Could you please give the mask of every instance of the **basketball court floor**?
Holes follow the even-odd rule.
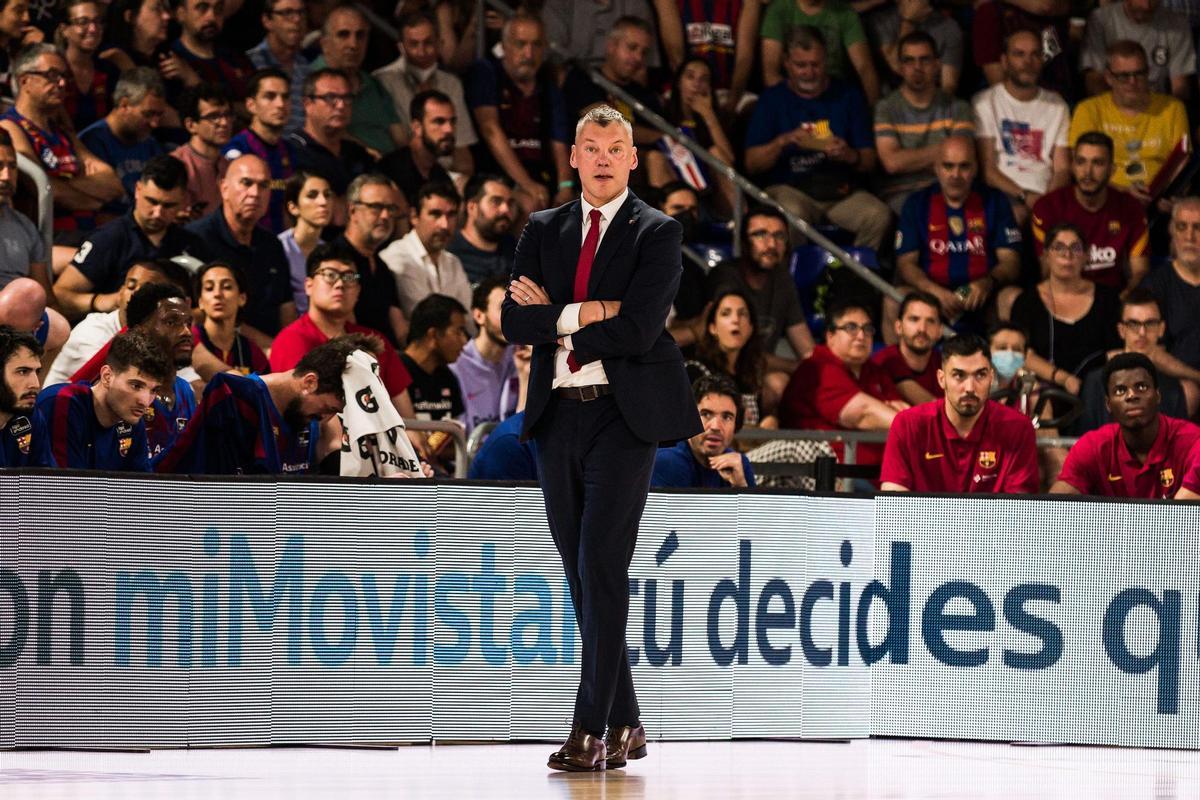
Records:
[[[1094,798],[1168,800],[1200,797],[1200,752],[1079,747],[1024,747],[999,744],[914,740],[869,739],[845,743],[758,741],[683,743],[652,743],[649,756],[624,770],[592,774],[566,774],[545,769],[545,757],[554,747],[545,744],[412,746],[384,749],[289,748],[158,751],[144,753],[0,752],[0,799],[19,800],[30,798],[299,798],[420,800],[424,798],[558,798],[564,800],[643,798],[663,799],[810,798],[833,800],[928,798],[1006,800],[1053,798]]]

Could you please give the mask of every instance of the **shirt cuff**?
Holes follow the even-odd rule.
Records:
[[[572,334],[580,329],[579,318],[582,303],[574,303],[565,305],[557,321],[557,333],[560,335],[567,335]]]
[[[562,340],[562,349],[569,351],[573,351],[572,336],[567,334]]]

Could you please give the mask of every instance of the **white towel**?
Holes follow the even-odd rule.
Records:
[[[379,365],[374,356],[362,350],[356,350],[347,359],[343,380],[346,404],[341,417],[343,432],[340,468],[341,476],[367,477],[377,475],[383,477],[402,475],[409,477],[423,477],[419,460],[407,436],[403,420],[393,405],[379,374]]]

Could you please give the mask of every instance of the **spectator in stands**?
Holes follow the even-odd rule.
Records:
[[[221,185],[222,205],[217,211],[189,225],[188,230],[203,240],[216,260],[238,267],[246,275],[248,301],[242,315],[244,333],[266,350],[275,334],[296,318],[295,306],[292,300],[287,259],[277,238],[258,224],[269,208],[271,181],[267,165],[259,156],[247,154],[230,162]]]
[[[259,44],[247,51],[247,56],[256,69],[276,68],[282,70],[287,77],[289,86],[289,117],[284,130],[289,134],[301,130],[304,125],[304,84],[312,66],[302,50],[302,46],[307,30],[307,13],[305,0],[264,0],[260,22],[266,34]]]
[[[1182,486],[1193,492],[1200,491],[1200,485],[1188,483],[1185,478],[1194,466],[1200,437],[1200,428],[1189,422],[1160,413],[1161,396],[1158,387],[1158,372],[1149,358],[1139,353],[1125,353],[1112,358],[1102,370],[1106,405],[1115,421],[1084,435],[1070,450],[1058,479],[1050,490],[1057,494],[1081,494],[1128,498],[1163,499],[1174,497]]]
[[[35,44],[23,49],[13,64],[17,94],[16,104],[0,116],[0,126],[10,134],[15,149],[40,165],[46,172],[53,192],[55,243],[69,247],[77,247],[96,226],[96,213],[104,204],[123,197],[121,182],[112,168],[89,151],[62,120],[64,112],[64,88],[69,77],[68,66],[57,48],[49,44]],[[65,262],[71,255],[64,253],[61,261]]]
[[[780,405],[781,427],[798,429],[887,431],[897,413],[909,407],[897,391],[886,371],[870,361],[873,337],[876,329],[868,309],[860,301],[850,299],[828,303],[826,311],[825,344],[816,346],[811,357],[801,362],[787,386]],[[863,444],[857,448],[857,463],[871,465],[880,463],[882,451],[879,445]],[[841,457],[841,448],[836,444],[833,449]]]
[[[656,453],[650,485],[656,488],[697,488],[754,487],[756,483],[752,465],[746,456],[730,447],[743,420],[738,387],[725,375],[698,379],[692,387],[704,431],[688,439],[678,442],[674,447],[660,448]]]
[[[44,38],[44,33],[30,23],[29,4],[24,0],[4,0],[0,6],[0,83],[6,96],[11,81],[15,78],[15,63],[20,50],[29,45],[40,43]]]
[[[39,375],[42,365],[43,347],[32,334],[5,326],[0,326],[0,438],[0,466],[5,468],[44,465],[48,458],[45,429],[35,431],[32,422],[36,401],[41,385]]]
[[[1047,192],[1064,186],[1069,182],[1070,152],[1067,143],[1070,115],[1067,105],[1057,93],[1040,88],[1037,82],[1044,62],[1041,41],[1032,31],[1017,31],[1007,38],[1001,61],[1004,72],[1004,80],[977,94],[973,101],[976,123],[977,144],[985,183],[1008,194],[1018,224],[1023,226],[1034,203]]]
[[[450,369],[457,379],[463,395],[464,411],[462,419],[468,434],[480,425],[489,422],[499,422],[515,413],[518,399],[519,382],[511,347],[501,331],[500,310],[509,281],[508,275],[496,275],[483,280],[472,292],[471,316],[478,331],[477,335],[466,344],[457,360],[450,364]]]
[[[871,360],[888,373],[902,398],[913,406],[944,396],[937,376],[942,366],[942,357],[938,350],[943,328],[940,306],[937,298],[926,292],[916,290],[908,293],[900,304],[898,317],[894,324],[897,343],[876,351]]]
[[[841,84],[853,78],[850,67],[852,66],[869,104],[873,105],[880,99],[880,86],[869,44],[858,15],[849,3],[838,0],[771,0],[765,11],[760,31],[764,86],[771,87],[788,77],[787,62],[791,57],[792,42],[796,30],[806,28],[822,42],[822,70]]]
[[[383,333],[386,339],[395,346],[405,341],[408,329],[407,319],[401,309],[395,277],[380,257],[380,251],[391,239],[398,226],[402,196],[394,184],[383,175],[371,173],[356,177],[348,187],[349,217],[343,236],[357,254],[357,267],[363,288],[355,312],[356,321]]]
[[[167,75],[168,79],[176,76],[187,87],[193,87],[202,81],[227,86],[232,97],[240,99],[247,96],[247,81],[254,70],[253,65],[243,53],[227,49],[220,41],[226,17],[224,0],[180,0],[175,7],[175,21],[180,25],[180,37],[170,44],[172,52],[181,58],[188,69],[181,69],[178,76]]]
[[[901,86],[883,99],[875,108],[874,124],[875,144],[884,174],[880,181],[880,193],[895,213],[900,214],[906,199],[911,193],[928,185],[936,179],[934,168],[942,141],[953,135],[972,136],[975,130],[972,110],[966,102],[937,85],[939,62],[935,43],[931,35],[921,29],[902,36],[896,48],[897,71],[901,78]]]
[[[825,219],[855,234],[855,246],[879,249],[892,222],[889,207],[860,187],[860,177],[873,171],[876,158],[870,126],[870,116],[860,92],[855,87],[832,80],[826,70],[826,46],[820,30],[804,24],[790,35],[785,63],[789,79],[764,91],[751,119],[746,139],[745,165],[748,173],[766,173],[767,193],[791,213],[813,224]],[[797,0],[772,0],[777,4],[793,5]]]
[[[65,318],[48,303],[48,294],[42,285],[30,278],[20,277],[9,282],[0,292],[0,325],[7,326],[24,333],[31,333],[44,348],[43,361],[43,373],[47,370],[50,364],[71,334],[71,327]]]
[[[4,242],[4,256],[0,261],[0,290],[17,278],[29,277],[42,286],[49,298],[53,298],[49,268],[49,257],[43,236],[34,223],[14,207],[12,201],[17,188],[19,173],[16,154],[12,139],[7,130],[0,129],[0,242]]]
[[[780,392],[776,389],[770,399],[764,396],[766,360],[759,331],[757,313],[749,297],[739,289],[723,289],[715,297],[703,318],[703,331],[697,340],[694,355],[684,363],[692,383],[704,378],[722,376],[733,380],[738,390],[741,423],[749,427],[778,428],[778,422],[774,415]]]
[[[477,173],[468,180],[464,192],[465,222],[456,232],[446,249],[460,260],[470,283],[477,284],[492,276],[509,276],[515,254],[515,240],[511,234],[516,209],[512,185],[507,178],[491,173]]]
[[[247,302],[244,274],[233,266],[217,261],[205,265],[196,273],[197,306],[203,314],[203,323],[192,326],[194,353],[206,351],[233,370],[242,374],[269,372],[269,363],[266,355],[260,347],[238,330],[238,315]]]
[[[980,311],[999,288],[1018,279],[1020,271],[1019,245],[1022,239],[1007,197],[998,190],[973,184],[977,172],[975,146],[971,139],[955,136],[942,141],[935,169],[938,183],[912,194],[905,203],[896,236],[897,283],[927,292],[938,299],[943,315],[954,324],[965,314],[969,314],[962,324],[982,328]]]
[[[708,300],[706,270],[685,254],[682,260],[683,271],[668,319],[668,330],[681,348],[691,346],[702,336],[704,328],[703,316]],[[661,188],[662,200],[658,205],[659,210],[675,219],[683,229],[682,242],[684,247],[695,249],[700,229],[700,196],[692,186],[682,181],[675,181]]]
[[[1073,103],[1078,99],[1080,86],[1076,74],[1076,48],[1071,35],[1071,17],[1069,0],[987,0],[976,7],[972,22],[972,50],[975,63],[982,71],[989,86],[1004,80],[1004,69],[1001,62],[1007,38],[1019,30],[1033,31],[1041,42],[1044,63],[1040,78],[1041,85]]]
[[[449,97],[435,90],[420,92],[413,99],[410,110],[411,132],[405,145],[396,149],[378,163],[378,170],[392,180],[402,191],[409,206],[416,207],[417,196],[422,186],[431,182],[454,184],[454,179],[442,164],[442,160],[454,154],[458,121],[455,108]]]
[[[814,341],[788,269],[788,228],[785,218],[775,209],[763,207],[752,210],[744,217],[742,227],[743,255],[736,263],[724,262],[709,272],[710,294],[715,295],[725,288],[737,288],[750,299],[758,320],[757,331],[768,357],[769,369],[790,372],[796,364],[773,356],[780,341],[786,338],[799,361],[808,358],[814,348]]]
[[[1148,230],[1145,209],[1129,194],[1109,185],[1114,169],[1114,149],[1111,137],[1099,131],[1089,131],[1079,136],[1075,143],[1071,164],[1073,184],[1049,192],[1033,204],[1031,220],[1036,255],[1041,256],[1045,231],[1064,222],[1074,224],[1091,245],[1084,275],[1092,281],[1119,289],[1138,286],[1149,272]]]
[[[1023,291],[1013,304],[1011,320],[1029,332],[1030,351],[1026,358],[1026,366],[1043,380],[1058,384],[1078,396],[1085,372],[1103,365],[1106,351],[1120,347],[1115,329],[1119,317],[1119,297],[1116,289],[1095,284],[1083,277],[1083,268],[1087,261],[1087,244],[1079,230],[1067,222],[1047,231],[1042,261],[1042,274],[1046,277],[1034,288]]]
[[[1094,8],[1089,15],[1080,63],[1089,95],[1099,95],[1112,86],[1104,74],[1108,67],[1109,46],[1118,41],[1133,41],[1150,57],[1145,78],[1150,92],[1168,93],[1185,102],[1192,94],[1190,85],[1196,72],[1196,58],[1192,31],[1185,16],[1169,8],[1158,0],[1123,0]]]
[[[928,85],[941,90],[947,96],[954,96],[962,70],[963,54],[963,33],[952,17],[945,14],[929,0],[899,0],[896,4],[881,7],[869,16],[873,37],[884,60],[895,74],[903,81],[905,77],[905,65],[902,52],[905,41],[915,34],[921,35],[915,40],[929,45],[928,61],[921,64],[922,72],[928,72],[932,75]]]
[[[682,133],[707,150],[709,154],[728,165],[735,164],[734,148],[717,114],[712,81],[712,69],[708,60],[701,56],[689,56],[676,72],[665,114],[667,121],[678,127]],[[717,207],[722,214],[731,213],[736,193],[733,184],[723,176],[715,174],[689,151],[663,136],[658,141],[660,147],[666,152],[669,165],[676,178],[707,197],[713,197],[717,202]]]
[[[209,381],[199,407],[175,449],[155,468],[159,473],[244,474],[296,474],[308,472],[338,446],[320,436],[320,427],[345,407],[343,379],[347,359],[356,349],[375,353],[380,341],[375,337],[357,334],[338,337],[307,352],[292,371],[243,376],[223,372]]]
[[[431,294],[415,306],[412,315],[412,322],[406,347],[400,357],[411,378],[410,395],[416,418],[426,420],[459,419],[464,412],[463,396],[458,380],[448,366],[456,362],[469,339],[466,327],[466,309],[454,298],[438,294]]]
[[[1145,205],[1155,198],[1184,165],[1189,151],[1187,114],[1183,104],[1173,96],[1151,92],[1148,80],[1148,61],[1140,44],[1126,40],[1121,40],[1108,45],[1105,78],[1110,91],[1083,101],[1075,108],[1070,129],[1070,142],[1074,145],[1085,132],[1100,131],[1114,139],[1115,169],[1111,181],[1112,185],[1130,192]]]
[[[529,377],[531,346],[524,345],[513,347],[513,356],[521,388],[517,412],[500,423],[487,437],[482,447],[471,461],[468,477],[473,480],[518,480],[533,481],[537,479],[536,454],[536,444],[532,438],[521,442],[521,435],[524,418],[524,399]]]
[[[1165,318],[1170,353],[1191,367],[1200,367],[1200,316],[1196,313],[1200,305],[1200,197],[1187,197],[1175,201],[1171,211],[1170,230],[1172,261],[1152,271],[1144,284],[1156,297]]]
[[[988,333],[988,342],[994,374],[992,390],[1015,388],[1021,376],[1026,373],[1025,360],[1028,350],[1028,335],[1023,328],[1011,322],[1001,321],[992,326]]]
[[[257,71],[248,79],[245,106],[250,116],[250,123],[248,127],[232,137],[222,150],[222,154],[227,161],[232,161],[245,154],[255,154],[267,164],[271,179],[268,212],[258,224],[278,236],[286,228],[285,215],[285,184],[294,172],[297,158],[294,143],[283,135],[290,116],[290,90],[287,74],[278,68],[267,68]]]
[[[710,67],[712,89],[717,95],[722,112],[731,116],[738,111],[750,85],[759,47],[759,30],[764,3],[738,2],[712,5],[691,3],[668,4],[677,8],[680,18],[676,24],[665,14],[658,20],[660,33],[669,62],[682,64],[694,57],[704,58]]]
[[[221,151],[232,136],[234,114],[224,87],[212,84],[201,84],[184,92],[180,100],[179,107],[182,123],[189,135],[189,140],[170,153],[185,165],[187,173],[187,187],[185,205],[186,215],[189,220],[194,220],[212,213],[221,205],[220,184],[227,163],[221,156]]]
[[[117,307],[125,266],[136,261],[187,256],[203,263],[211,253],[211,242],[178,225],[178,216],[184,207],[186,172],[182,163],[171,156],[160,155],[148,161],[135,187],[133,208],[127,213],[98,229],[85,240],[55,283],[55,292],[67,315],[75,319],[91,312],[108,312]]]
[[[322,243],[321,235],[324,229],[332,220],[334,201],[333,189],[323,176],[304,170],[299,170],[289,179],[285,188],[285,209],[295,225],[280,233],[278,237],[289,263],[289,272],[293,298],[297,308],[297,313],[302,315],[307,311],[308,299],[305,287],[308,275],[307,258],[316,247]]]
[[[75,130],[82,130],[106,115],[112,107],[108,92],[118,81],[120,69],[113,61],[100,55],[105,33],[105,11],[108,5],[95,0],[69,0],[61,6],[59,32],[64,43],[63,54],[72,77],[67,83],[64,105],[67,116],[72,122]]]
[[[503,57],[497,61],[485,59],[476,62],[466,82],[467,98],[477,128],[492,162],[482,159],[479,166],[509,176],[517,186],[516,198],[523,213],[518,222],[537,210],[566,203],[574,196],[576,185],[568,154],[569,133],[564,100],[548,68],[543,70],[546,46],[543,25],[538,17],[519,14],[505,22],[503,33]]]
[[[349,81],[353,100],[348,133],[375,153],[377,157],[388,153],[406,140],[400,117],[391,98],[376,78],[363,69],[370,27],[366,18],[353,3],[342,3],[329,12],[324,24],[320,40],[322,55],[313,62],[313,70],[329,68],[341,71]]]
[[[622,19],[631,17],[639,18],[651,27],[651,44],[645,56],[646,68],[655,69],[663,63],[659,56],[654,27],[655,17],[647,0],[616,0],[603,4],[582,4],[567,0],[546,0],[541,7],[541,17],[545,23],[545,38],[561,48],[561,54],[555,54],[554,58],[565,63],[580,62],[590,67],[599,68],[606,56],[609,41],[604,34],[615,29]],[[656,10],[663,11],[666,4],[655,3]],[[676,55],[677,60],[682,59],[683,54],[681,48]]]
[[[49,445],[48,466],[71,469],[150,472],[146,431],[146,415],[171,368],[169,358],[149,334],[141,331],[132,331],[115,336],[96,384],[74,383],[53,385],[42,391],[37,399],[34,423],[34,437],[44,436]]]
[[[178,82],[183,73],[195,74],[184,60],[166,45],[170,23],[173,17],[169,4],[160,0],[116,0],[109,7],[109,20],[108,33],[117,49],[112,58],[122,70],[140,66],[149,66],[157,69],[165,81]]]
[[[79,139],[92,153],[113,168],[122,184],[124,197],[106,204],[102,210],[106,213],[119,214],[127,212],[132,205],[135,189],[147,162],[165,152],[161,144],[152,135],[161,123],[167,107],[163,82],[158,73],[146,66],[123,72],[112,93],[113,106],[107,115],[79,133]]]
[[[398,43],[400,55],[395,61],[372,73],[392,99],[394,107],[401,118],[401,129],[408,135],[412,118],[410,111],[414,97],[418,94],[431,90],[439,91],[453,103],[456,121],[453,155],[443,161],[443,166],[467,177],[474,172],[474,162],[470,148],[478,143],[464,94],[462,82],[458,76],[438,66],[438,32],[436,20],[426,11],[418,11],[405,16],[399,23],[400,39]]]
[[[417,202],[411,211],[412,231],[379,252],[379,256],[394,275],[401,308],[406,318],[411,319],[415,306],[425,298],[435,293],[452,297],[465,309],[471,300],[471,287],[461,261],[446,248],[453,234],[458,213],[459,197],[452,185],[434,183],[423,186],[418,195]]]
[[[1039,488],[1038,458],[1034,429],[1028,417],[988,398],[993,376],[987,342],[976,334],[954,336],[943,344],[943,364],[937,375],[945,396],[897,413],[889,431],[881,469],[881,488],[885,491],[1021,494],[1036,493]]]

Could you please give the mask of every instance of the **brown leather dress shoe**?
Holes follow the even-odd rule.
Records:
[[[577,725],[572,730],[570,735],[562,747],[551,755],[548,761],[548,767],[559,770],[570,771],[601,771],[605,769],[607,752],[603,741]]]
[[[607,752],[607,769],[613,769],[624,767],[629,759],[636,760],[645,757],[647,753],[645,728],[639,724],[635,726],[618,726],[614,728],[610,727],[605,740],[605,744]]]

